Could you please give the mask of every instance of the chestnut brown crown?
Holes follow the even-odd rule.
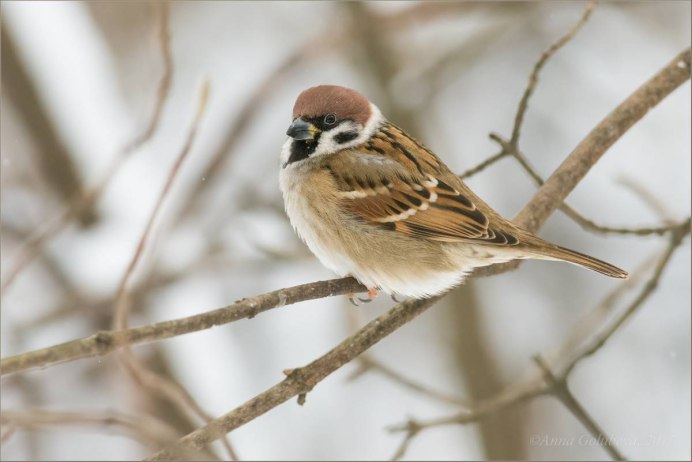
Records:
[[[330,114],[334,114],[338,120],[349,119],[364,126],[370,117],[372,111],[368,99],[356,91],[345,87],[330,85],[319,85],[305,90],[299,95],[293,109],[293,120],[299,117],[308,120]]]

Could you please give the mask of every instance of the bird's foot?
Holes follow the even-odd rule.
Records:
[[[348,298],[351,304],[355,306],[360,306],[360,302],[365,303],[369,303],[377,297],[378,293],[378,289],[374,287],[369,289],[367,294],[367,298],[356,297],[354,293],[348,294]]]

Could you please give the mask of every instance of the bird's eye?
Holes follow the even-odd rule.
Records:
[[[337,119],[335,114],[331,113],[324,117],[324,123],[327,125],[333,125],[335,124]]]

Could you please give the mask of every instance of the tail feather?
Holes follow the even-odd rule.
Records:
[[[627,272],[615,266],[603,261],[576,251],[555,245],[547,248],[541,255],[544,258],[560,260],[566,261],[600,273],[610,277],[625,279],[629,276]]]

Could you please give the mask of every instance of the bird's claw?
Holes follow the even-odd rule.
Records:
[[[378,288],[370,288],[368,291],[368,298],[355,297],[355,294],[352,293],[348,295],[349,302],[355,306],[360,306],[360,302],[365,303],[369,303],[377,297],[378,293]]]

